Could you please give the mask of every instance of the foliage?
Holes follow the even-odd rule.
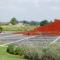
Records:
[[[10,44],[7,48],[7,52],[11,54],[14,54],[17,47],[15,44]]]
[[[15,44],[10,44],[9,46],[8,44],[7,51],[8,53],[16,55],[20,55],[20,56],[24,55],[25,51],[25,47],[23,46],[18,46]]]
[[[17,48],[15,47],[13,48],[10,46],[13,50],[12,50],[14,53],[14,54],[22,56],[26,59],[31,60],[60,60],[60,46],[54,45],[52,46],[50,46],[46,48],[38,48],[32,47],[28,46],[30,47],[26,46],[18,46]],[[9,50],[11,53],[11,49]]]
[[[36,50],[32,48],[30,49],[31,48],[27,48],[25,52],[24,57],[25,59],[34,60],[38,60],[39,59],[38,54]]]
[[[24,56],[25,51],[25,47],[23,46],[18,46],[15,51],[14,54],[22,56],[23,54]]]
[[[40,22],[34,21],[29,22],[30,25],[35,25],[36,26],[40,25]]]
[[[21,22],[24,24],[29,24],[29,22],[24,20]]]
[[[14,17],[13,17],[10,22],[13,26],[14,25],[18,23],[17,19]]]
[[[3,29],[2,28],[0,25],[0,33],[1,33]]]
[[[55,56],[54,58],[55,54],[54,53],[52,57],[52,51],[50,52],[49,50],[51,49],[45,49],[45,48],[42,50],[44,54],[41,56],[41,60],[55,60]]]
[[[40,22],[40,26],[43,26],[49,23],[47,20],[42,21]]]

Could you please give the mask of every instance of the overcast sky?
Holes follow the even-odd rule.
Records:
[[[50,19],[60,18],[60,0],[0,0],[0,21],[8,21],[13,17],[15,17],[19,20],[30,20],[28,21],[32,20],[39,21],[45,19],[52,20]]]

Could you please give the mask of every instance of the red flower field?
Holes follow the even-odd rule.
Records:
[[[45,35],[43,34],[48,35],[60,35],[60,19],[55,19],[54,22],[48,24],[44,26],[40,26],[31,31],[25,32],[18,32],[14,34],[18,34],[31,35],[36,35],[40,34]]]

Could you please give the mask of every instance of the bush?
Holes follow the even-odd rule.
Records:
[[[34,47],[26,46],[18,46],[14,44],[10,44],[7,48],[7,52],[11,54],[19,55],[24,57],[25,59],[34,60],[60,60],[60,47],[59,47],[55,46],[57,47],[53,46],[55,47],[52,46],[48,48],[39,48],[39,49]]]
[[[9,46],[8,44],[7,51],[8,53],[13,54],[14,54],[17,47],[18,46],[14,44],[10,44]]]
[[[39,60],[38,54],[37,51],[36,51],[32,49],[27,49],[25,52],[24,57],[25,59],[34,60]]]
[[[7,51],[8,53],[16,55],[20,55],[20,56],[24,55],[25,51],[25,47],[23,46],[18,46],[14,44],[10,44],[9,46],[8,44]]]
[[[0,34],[2,31],[2,27],[0,25]]]
[[[56,58],[55,55],[56,57],[55,52],[54,54],[52,49],[51,51],[51,48],[46,49],[48,48],[42,50],[44,54],[41,56],[41,60],[56,60]]]
[[[25,51],[25,47],[23,46],[18,46],[15,51],[14,54],[22,56],[23,54],[24,56]]]

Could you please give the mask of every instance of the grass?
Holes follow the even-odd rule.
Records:
[[[21,57],[17,55],[8,54],[6,51],[6,48],[4,47],[0,47],[0,60],[26,60]]]
[[[33,29],[37,26],[26,24],[18,24],[16,25],[1,25],[3,29],[3,31],[14,31],[12,32],[17,31],[28,31]]]

